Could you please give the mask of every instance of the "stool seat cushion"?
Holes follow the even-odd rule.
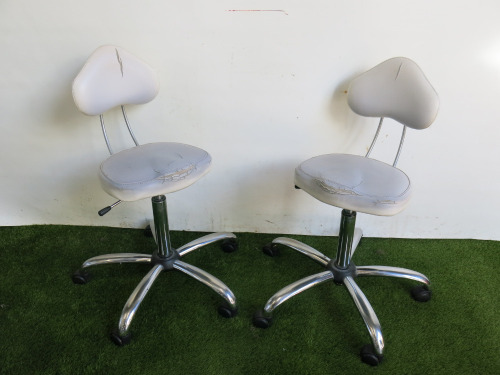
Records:
[[[170,142],[161,142],[142,145],[122,151],[112,155],[100,165],[100,181],[103,188],[108,194],[122,201],[133,201],[165,194],[183,189],[194,183],[209,171],[211,163],[211,157],[205,150],[189,145]]]
[[[376,215],[390,216],[398,213],[406,207],[411,195],[411,186],[410,181],[406,174],[397,168],[380,161],[357,155],[343,154],[328,154],[312,158],[299,165],[295,171],[295,184],[312,196],[325,203],[348,210]]]

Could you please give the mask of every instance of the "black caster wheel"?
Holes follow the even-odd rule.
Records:
[[[271,242],[263,246],[262,250],[264,254],[265,254],[272,257],[279,255],[279,249],[277,244]]]
[[[119,331],[117,330],[116,330],[112,332],[110,336],[111,340],[118,346],[124,346],[130,343],[131,339],[131,334],[129,333],[124,336],[120,335]]]
[[[264,315],[264,313],[261,309],[254,314],[252,322],[255,327],[264,329],[269,328],[272,324],[273,320],[272,317]]]
[[[374,348],[372,344],[368,344],[362,347],[360,354],[361,358],[361,360],[365,363],[366,363],[372,366],[377,366],[382,360],[384,355],[380,355],[376,353]]]
[[[229,238],[222,241],[221,246],[222,250],[227,253],[231,253],[237,250],[238,248],[238,243],[236,239],[234,238]]]
[[[143,233],[145,237],[150,237],[152,238],[153,237],[153,233],[150,225],[148,225],[144,228]]]
[[[77,284],[82,285],[86,284],[90,279],[91,278],[89,272],[84,269],[78,269],[77,272],[76,270],[72,276],[72,279],[73,283]]]
[[[218,313],[222,316],[226,318],[231,318],[236,316],[238,312],[238,310],[237,308],[229,307],[229,306],[224,304],[224,305],[219,306],[218,311]]]
[[[414,299],[419,302],[426,302],[430,300],[432,295],[432,293],[430,289],[429,289],[427,285],[420,285],[415,287],[411,289],[411,294]]]

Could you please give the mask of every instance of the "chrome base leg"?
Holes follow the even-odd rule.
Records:
[[[162,264],[156,264],[140,282],[130,296],[123,309],[118,324],[118,334],[112,334],[113,340],[119,345],[125,345],[130,339],[129,332],[129,328],[132,321],[138,308],[156,279],[162,271],[167,270]],[[236,299],[231,290],[220,280],[208,273],[192,265],[186,263],[176,259],[173,263],[172,269],[178,270],[192,277],[211,288],[221,296],[226,301],[230,308],[232,312],[222,311],[218,311],[222,314],[228,317],[235,316],[230,314],[237,311]]]
[[[132,253],[118,253],[114,254],[108,254],[92,257],[87,260],[82,264],[82,268],[98,265],[104,264],[125,263],[149,263],[151,260],[151,255],[146,254]]]
[[[423,283],[423,284],[430,285],[429,279],[424,275],[418,272],[404,268],[384,266],[358,266],[356,270],[357,276],[381,276],[401,278],[408,279]]]
[[[190,242],[184,245],[177,249],[177,252],[181,257],[199,248],[210,244],[214,242],[226,239],[236,239],[236,235],[232,233],[226,232],[222,232],[220,233],[215,233],[209,234],[197,239]]]
[[[371,305],[361,290],[355,282],[352,277],[348,276],[344,279],[344,284],[349,292],[359,312],[365,323],[370,335],[375,350],[378,355],[382,356],[383,352],[384,344],[380,323]]]
[[[295,282],[283,288],[273,295],[267,302],[264,308],[264,313],[269,314],[280,305],[292,297],[306,290],[322,283],[329,280],[333,279],[333,273],[330,271],[325,271],[320,273],[309,276]]]
[[[125,305],[122,311],[119,322],[118,327],[119,331],[119,335],[123,337],[128,335],[129,327],[134,316],[138,308],[141,303],[156,279],[163,269],[163,266],[158,264],[153,267],[146,275],[137,286],[130,296]]]
[[[303,254],[325,267],[329,264],[331,258],[329,258],[320,252],[313,248],[299,241],[292,239],[284,237],[278,237],[271,242],[274,244],[279,244],[284,245]]]
[[[180,260],[176,260],[173,265],[174,268],[184,273],[202,283],[210,288],[220,295],[229,305],[233,309],[237,309],[236,303],[236,299],[234,295],[230,289],[221,281],[217,278],[205,271],[197,267],[181,261]]]

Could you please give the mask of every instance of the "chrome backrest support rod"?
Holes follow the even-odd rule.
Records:
[[[375,145],[377,139],[379,135],[383,123],[384,117],[381,117],[380,120],[378,127],[372,142],[370,147],[365,157],[369,157]]]
[[[113,151],[111,147],[109,139],[107,135],[103,114],[102,113],[99,117],[104,138],[108,149],[111,155],[113,155]],[[124,106],[122,105],[121,107],[123,116],[129,132],[136,146],[140,146],[133,132],[127,117]]]
[[[404,124],[401,138],[398,150],[393,164],[393,167],[395,167],[398,161],[402,150],[407,128]]]
[[[106,144],[111,155],[113,155],[113,152],[108,138],[107,135],[105,126],[104,121],[103,115],[102,114],[98,117],[100,117],[101,126],[103,133],[103,135],[105,139]]]
[[[405,138],[407,127],[406,125],[403,125],[403,129],[399,145],[398,150],[393,163],[393,167],[395,167],[399,159],[403,146]],[[381,117],[380,120],[378,127],[372,142],[368,151],[365,156],[365,157],[369,157],[374,147],[380,132],[383,123],[384,117]]]
[[[136,138],[135,137],[131,127],[128,120],[125,110],[124,106],[122,105],[121,107],[123,116],[125,120],[128,130],[136,146],[139,146],[139,144]]]

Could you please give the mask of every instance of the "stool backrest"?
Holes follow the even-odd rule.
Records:
[[[93,52],[73,82],[72,90],[75,103],[78,109],[86,115],[100,115],[114,107],[130,104],[144,104],[154,99],[159,91],[159,82],[155,72],[150,66],[135,56],[120,47],[107,45],[100,47]]]
[[[351,83],[348,92],[348,104],[354,112],[362,116],[371,117],[389,117],[406,126],[416,129],[424,129],[430,126],[436,118],[439,107],[439,100],[438,95],[417,64],[408,58],[396,57],[385,61],[354,79]]]
[[[147,63],[120,47],[106,45],[98,48],[93,52],[73,82],[72,89],[73,97],[78,110],[87,115],[99,115],[104,138],[110,154],[114,154],[108,138],[104,122],[103,113],[115,107],[121,106],[122,113],[131,137],[137,147],[139,143],[135,137],[127,117],[124,106],[128,104],[144,104],[151,101],[157,96],[159,89],[159,81],[155,72]]]
[[[366,156],[369,156],[375,144],[385,117],[391,118],[404,125],[399,147],[392,166],[396,166],[401,152],[406,132],[406,127],[417,129],[425,129],[433,123],[439,110],[439,100],[438,95],[417,64],[408,58],[396,57],[385,61],[355,78],[351,83],[348,90],[348,104],[355,113],[367,117],[380,117],[379,126]]]

